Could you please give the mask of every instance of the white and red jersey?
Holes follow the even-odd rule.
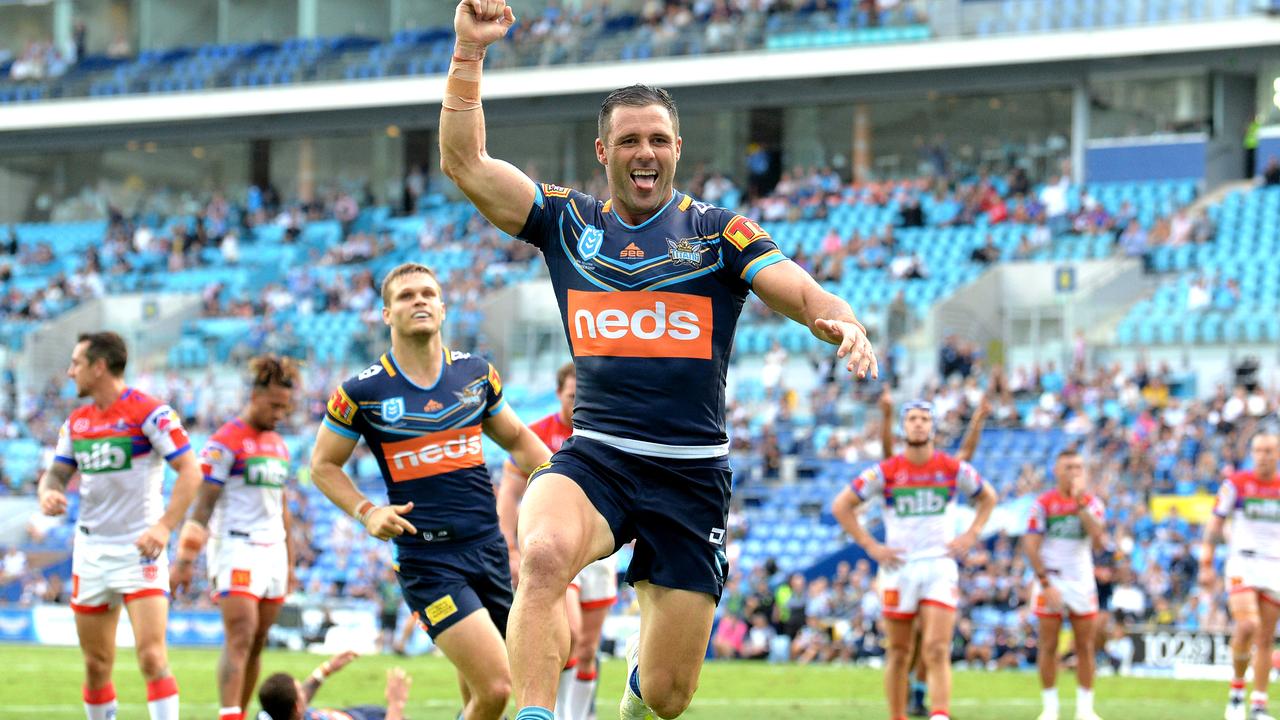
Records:
[[[91,404],[76,409],[60,429],[53,460],[72,466],[81,472],[78,541],[113,543],[132,543],[147,528],[159,521],[164,512],[162,489],[165,463],[188,451],[191,443],[180,419],[170,406],[135,389],[126,388],[119,398],[103,411]]]
[[[1093,562],[1091,541],[1078,514],[1079,509],[1082,505],[1087,508],[1087,512],[1100,522],[1105,522],[1105,507],[1096,496],[1086,494],[1078,501],[1063,494],[1056,488],[1040,495],[1032,505],[1026,532],[1045,536],[1039,552],[1044,566],[1067,580],[1093,580]]]
[[[1222,483],[1217,494],[1214,512],[1217,516],[1224,518],[1230,517],[1232,522],[1229,547],[1232,555],[1253,554],[1280,559],[1280,476],[1264,481],[1254,471],[1238,471]]]
[[[900,455],[873,465],[858,476],[851,487],[861,500],[866,502],[879,495],[884,501],[885,544],[903,552],[907,560],[941,557],[948,555],[947,545],[956,535],[955,524],[949,512],[959,492],[974,498],[982,489],[984,482],[976,470],[969,464],[937,451],[926,463],[916,466]]]
[[[258,431],[236,418],[221,426],[206,444],[201,454],[204,481],[224,486],[208,526],[213,537],[243,536],[256,543],[273,543],[285,540],[283,520],[283,503],[284,487],[289,474],[289,453],[283,438],[274,431]]]
[[[558,452],[563,444],[573,433],[573,427],[562,420],[559,412],[555,412],[528,426],[533,431],[553,453]]]

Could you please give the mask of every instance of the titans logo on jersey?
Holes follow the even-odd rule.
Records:
[[[400,371],[391,352],[384,354],[378,363],[344,382],[329,398],[324,425],[335,433],[353,439],[363,437],[378,462],[392,504],[415,503],[407,518],[420,531],[418,536],[395,538],[401,548],[449,545],[488,538],[498,533],[495,501],[482,450],[481,422],[500,411],[504,404],[498,372],[483,359],[446,349],[440,376],[432,387],[420,387]]]
[[[699,202],[679,192],[650,220],[635,226],[623,222],[607,203],[573,190],[542,183],[520,237],[543,251],[576,364],[578,388],[573,425],[588,436],[625,448],[638,440],[647,450],[662,454],[665,447],[722,446],[727,442],[724,412],[726,370],[737,321],[754,277],[761,269],[785,259],[769,235],[755,222],[730,211]]]

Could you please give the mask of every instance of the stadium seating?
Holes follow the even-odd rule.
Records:
[[[357,36],[288,39],[278,43],[245,43],[147,50],[131,60],[90,55],[60,77],[42,80],[0,82],[0,104],[70,97],[186,92],[220,88],[258,87],[321,80],[358,80],[407,75],[428,75],[446,73],[451,52],[452,29],[437,27],[419,30],[400,30],[386,40]],[[557,32],[533,39],[517,33],[490,51],[490,67],[500,67],[638,60],[667,55],[697,55],[719,51],[756,49],[783,50],[926,41],[935,35],[929,23],[910,4],[873,16],[853,0],[835,0],[827,10],[807,2],[790,11],[770,13],[763,29],[732,27],[733,42],[713,43],[705,21],[680,30],[675,37],[656,41],[652,27],[633,14],[611,14],[600,23],[588,18],[575,19],[576,43],[559,42]],[[966,10],[973,20],[967,23],[977,35],[1074,31],[1157,23],[1206,21],[1246,15],[1254,11],[1250,0],[1210,0],[1182,3],[1147,0],[1004,0]],[[0,77],[8,77],[7,65],[0,62]]]
[[[1258,263],[1259,258],[1273,257],[1280,248],[1280,188],[1270,188],[1228,195],[1221,204],[1209,207],[1209,216],[1218,229],[1212,241],[1202,245],[1162,246],[1150,250],[1151,269],[1171,276],[1151,297],[1134,305],[1115,331],[1117,342],[1127,345],[1245,343],[1280,342],[1280,277],[1265,263]],[[1195,312],[1188,312],[1188,295],[1194,282],[1205,279],[1210,297],[1209,305]],[[1238,297],[1224,285],[1230,279],[1238,285]]]

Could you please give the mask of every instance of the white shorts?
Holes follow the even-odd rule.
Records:
[[[598,560],[583,568],[571,584],[579,589],[579,601],[582,609],[595,609],[609,607],[616,603],[617,595],[617,567],[616,554],[611,556]]]
[[[1038,581],[1034,581],[1030,599],[1031,606],[1036,615],[1042,617],[1062,617],[1066,615],[1072,618],[1084,619],[1096,615],[1099,610],[1096,581],[1092,578],[1082,579],[1068,579],[1052,573],[1049,577],[1049,582],[1059,593],[1062,599],[1062,607],[1051,608],[1046,605],[1042,589]]]
[[[251,597],[261,601],[282,602],[288,590],[288,552],[284,541],[273,543],[254,543],[245,538],[226,537],[210,539],[207,556],[211,593],[215,600],[229,595]]]
[[[932,605],[953,610],[957,607],[959,597],[958,580],[958,568],[954,559],[947,557],[910,560],[894,570],[888,570],[881,566],[878,573],[878,580],[885,618],[904,620],[913,618],[921,605]]]
[[[77,613],[98,613],[107,611],[110,607],[142,597],[167,594],[169,585],[168,554],[162,553],[156,560],[145,560],[133,544],[117,544],[78,542],[73,546],[72,561],[72,587],[71,608]]]
[[[1280,606],[1280,559],[1267,557],[1247,556],[1234,553],[1228,557],[1224,570],[1226,587],[1231,594],[1248,591],[1258,592],[1259,597]]]

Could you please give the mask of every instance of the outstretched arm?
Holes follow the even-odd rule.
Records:
[[[893,413],[893,402],[889,387],[885,384],[878,402],[879,407],[882,413],[881,435],[882,457],[887,459],[894,455],[895,443]]]
[[[359,656],[353,651],[344,651],[333,656],[324,662],[315,669],[307,680],[302,683],[305,702],[309,704],[320,687],[327,678],[343,668]]]
[[[480,85],[484,57],[487,46],[501,39],[514,22],[514,15],[504,0],[461,0],[455,11],[455,30],[457,37],[448,76],[440,120],[439,136],[441,170],[453,181],[484,216],[502,231],[514,236],[523,228],[536,196],[536,186],[526,175],[509,163],[490,157],[487,152],[485,122],[480,100]]]
[[[974,412],[955,458],[967,462],[972,459],[976,451],[986,419],[990,411],[990,402],[985,394]]]
[[[878,378],[878,364],[871,344],[862,325],[847,302],[823,289],[808,273],[790,260],[772,264],[760,270],[752,283],[752,289],[771,309],[807,327],[814,336],[825,342],[839,346],[836,356],[848,359],[847,369],[861,378],[869,374]]]

